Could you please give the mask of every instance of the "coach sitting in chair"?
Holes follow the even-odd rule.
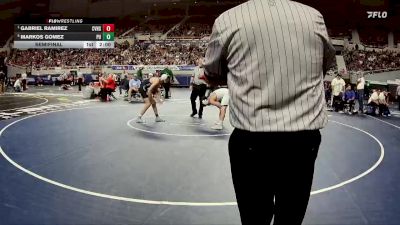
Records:
[[[350,84],[348,84],[346,88],[346,90],[343,96],[343,103],[347,105],[348,105],[348,113],[351,114],[352,114],[354,106],[355,94],[355,93],[352,89]]]
[[[115,92],[116,84],[114,80],[114,75],[112,74],[107,75],[109,76],[105,76],[99,75],[99,80],[101,88],[99,94],[101,101],[107,101],[109,100],[109,96],[113,97],[115,100],[116,98],[113,94],[114,90]]]
[[[371,91],[373,91],[368,101],[369,110],[368,108],[367,113],[368,114],[375,116],[376,114],[376,108],[379,107],[379,94],[378,90],[374,89]],[[380,112],[379,113],[380,115]]]
[[[132,95],[132,93],[134,97],[138,92],[139,94],[139,88],[141,84],[141,81],[139,80],[137,75],[135,75],[132,77],[134,78],[129,81],[128,102],[132,102],[132,98],[131,100]]]

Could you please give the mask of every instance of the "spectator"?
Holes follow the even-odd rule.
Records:
[[[400,53],[388,50],[378,51],[373,50],[373,51],[356,50],[344,49],[343,54],[346,64],[347,69],[355,71],[359,70],[366,71],[374,70],[391,69],[400,68]]]
[[[94,86],[93,82],[90,82],[89,85],[86,86],[83,92],[83,98],[86,99],[94,99],[96,97],[95,93]]]
[[[384,91],[380,91],[379,96],[379,115],[387,116],[391,116],[388,106],[389,106],[388,101],[388,92]]]
[[[332,80],[331,85],[332,89],[333,101],[333,107],[336,113],[337,112],[343,113],[343,108],[342,99],[345,85],[345,81],[342,78],[340,73],[338,73],[336,77]]]
[[[129,81],[129,87],[128,98],[128,102],[132,102],[132,100],[131,98],[133,93],[135,97],[139,92],[139,90],[141,83],[141,81],[139,80],[137,75],[135,75],[132,77],[134,78]]]
[[[123,80],[122,78],[119,84],[119,92],[121,96],[122,94],[122,90],[124,90],[126,94],[128,92],[129,88],[129,83],[128,76],[125,72],[125,74],[123,74]]]
[[[368,106],[370,107],[367,113],[374,116],[376,115],[376,110],[379,106],[379,94],[378,90],[374,89],[373,88],[372,93],[368,101]],[[381,113],[380,111],[379,114]]]
[[[135,43],[134,45],[124,44],[116,44],[114,49],[38,49],[16,50],[16,56],[9,63],[21,66],[31,66],[35,68],[62,66],[82,66],[105,65],[139,65],[143,64],[150,65],[195,65],[196,60],[204,56],[206,48],[203,41],[199,41],[196,43],[155,43],[151,44]]]
[[[27,89],[27,75],[28,74],[24,73],[21,75],[22,89],[24,91],[28,90]]]
[[[364,111],[363,100],[364,102],[364,92],[365,82],[364,73],[360,71],[359,74],[361,75],[357,80],[357,87],[356,85],[357,91],[357,96],[359,107],[358,111],[360,112],[358,113],[363,113]]]
[[[346,88],[346,90],[343,97],[343,101],[346,105],[347,103],[349,107],[348,113],[351,114],[353,113],[354,102],[355,98],[355,93],[352,89],[350,84],[348,84]]]
[[[400,112],[400,83],[397,87],[396,92],[396,98],[398,102],[398,109]]]
[[[116,76],[115,74],[109,74],[107,80],[106,78],[106,83],[105,87],[106,91],[108,97],[114,97],[112,98],[117,99],[113,94],[113,91],[114,93],[116,88],[116,84],[115,80]]]
[[[15,82],[14,83],[14,91],[17,92],[21,92],[22,88],[22,83],[21,79],[22,80],[21,78],[17,78]]]

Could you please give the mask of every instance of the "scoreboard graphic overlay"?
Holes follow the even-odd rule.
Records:
[[[19,23],[14,25],[14,48],[27,49],[38,49],[61,48],[77,48],[100,49],[114,48],[114,35],[115,28],[114,23],[109,21],[88,19],[47,19],[39,23],[34,23],[30,22],[26,23]]]

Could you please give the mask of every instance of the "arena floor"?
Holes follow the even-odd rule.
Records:
[[[76,92],[63,92],[47,88],[31,90],[26,94],[9,94],[0,96],[0,202],[0,212],[1,224],[126,224],[223,225],[240,224],[240,220],[230,174],[227,144],[232,127],[226,119],[224,131],[214,131],[209,128],[217,120],[218,110],[214,107],[206,107],[202,120],[190,117],[189,89],[172,89],[172,98],[159,107],[160,115],[165,119],[166,123],[155,123],[151,108],[145,115],[146,124],[137,124],[132,121],[143,105],[139,103],[129,103],[121,99],[107,103],[82,100]],[[322,132],[322,143],[317,161],[312,195],[304,224],[400,224],[400,117],[378,118],[362,115],[349,115],[330,113],[330,122]]]

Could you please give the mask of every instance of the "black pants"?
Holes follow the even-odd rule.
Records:
[[[4,93],[6,90],[6,88],[4,80],[0,80],[0,93]]]
[[[359,105],[359,111],[362,112],[364,111],[363,100],[364,102],[364,90],[362,89],[358,90],[357,89],[358,96],[358,100],[357,98]]]
[[[380,115],[384,115],[386,116],[390,114],[390,112],[388,106],[384,104],[379,104],[379,115],[382,116]]]
[[[344,102],[343,105],[348,104],[349,106],[348,110],[352,113],[354,109],[355,101],[354,100],[351,100]]]
[[[333,96],[333,104],[332,104],[334,109],[337,113],[337,111],[342,111],[343,109],[343,103],[341,95],[337,96]]]
[[[107,96],[109,92],[109,90],[105,88],[101,88],[98,94],[99,97],[101,101],[107,101]]]
[[[398,109],[400,112],[400,95],[397,96],[398,105]]]
[[[376,115],[376,108],[378,108],[379,110],[379,114],[378,112],[379,116],[381,114],[379,106],[379,105],[373,102],[371,102],[367,105],[371,107],[371,109],[366,113],[374,116]]]
[[[78,78],[78,91],[81,91],[82,86],[83,82],[83,79],[82,78]]]
[[[27,80],[26,79],[22,79],[22,90],[25,91],[27,90]]]
[[[287,224],[294,225],[301,224],[305,214],[309,200],[313,177],[314,170],[314,166],[321,140],[321,136],[319,130],[312,131],[290,132],[281,133],[271,132],[251,132],[235,129],[232,134],[229,141],[229,151],[232,176],[242,223],[244,225],[260,225],[269,224],[274,216],[274,224]]]
[[[203,108],[202,101],[205,97],[205,95],[207,87],[205,84],[200,84],[202,85],[193,85],[191,94],[190,99],[191,100],[192,112],[193,114],[197,113],[196,103],[196,99],[199,97],[200,102],[199,111],[199,116],[202,116],[203,112]]]
[[[164,83],[163,86],[165,90],[165,99],[171,98],[170,97],[169,93],[171,84],[168,82],[166,83]]]

